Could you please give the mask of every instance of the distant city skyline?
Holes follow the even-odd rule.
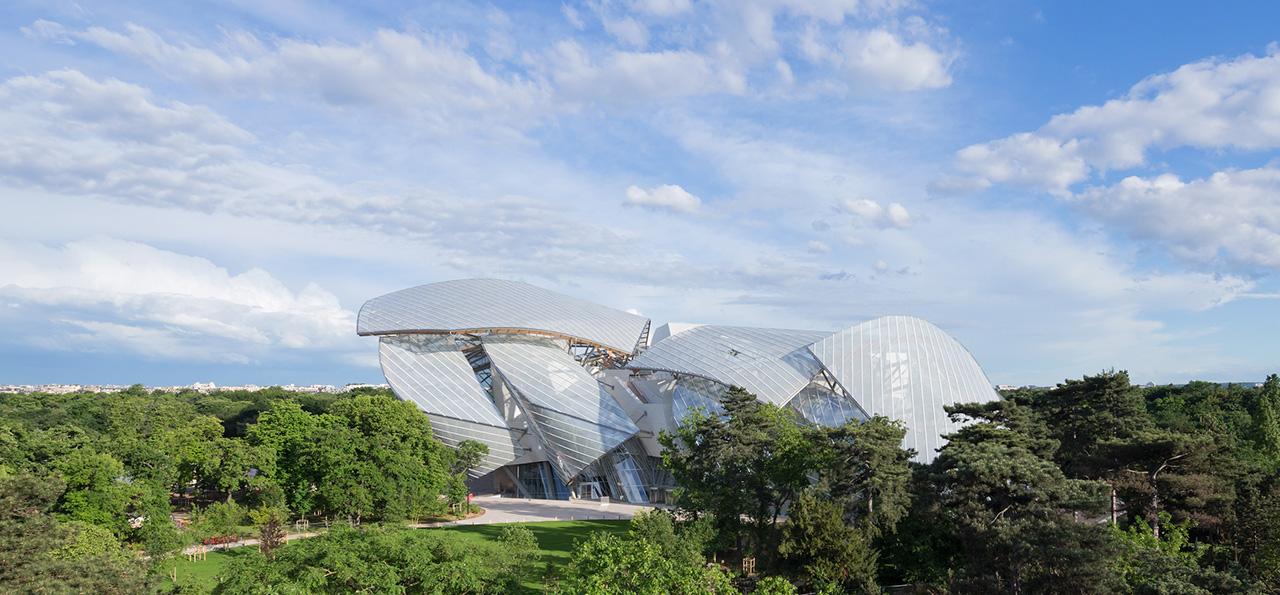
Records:
[[[388,2],[349,4],[317,0],[284,3],[40,2],[16,0],[0,16],[0,356],[0,384],[91,383],[164,385],[382,382],[375,339],[355,335],[356,310],[366,299],[412,285],[476,276],[520,280],[654,320],[833,331],[886,314],[928,319],[967,346],[995,384],[1044,386],[1110,368],[1129,370],[1135,383],[1256,380],[1280,371],[1280,50],[1280,4],[1126,3],[824,1],[820,2]]]

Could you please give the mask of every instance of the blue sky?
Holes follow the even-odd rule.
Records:
[[[375,343],[353,335],[355,312],[368,297],[426,282],[480,276],[518,279],[666,321],[834,329],[882,314],[912,314],[934,321],[970,348],[995,383],[1047,384],[1107,368],[1128,369],[1137,381],[1252,380],[1280,370],[1280,52],[1274,3],[921,2],[878,0],[708,2],[665,0],[565,3],[232,2],[222,3],[19,2],[0,17],[0,383],[333,383],[380,381]]]

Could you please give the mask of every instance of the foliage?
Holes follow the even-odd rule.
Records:
[[[76,592],[131,593],[140,589],[144,574],[137,560],[120,549],[112,533],[107,529],[77,520],[63,526],[50,512],[65,487],[59,479],[41,479],[24,473],[0,479],[0,592]]]
[[[794,585],[785,579],[779,576],[768,576],[758,582],[755,589],[752,593],[756,595],[795,595],[799,592]]]
[[[760,558],[769,559],[776,549],[776,524],[781,512],[810,481],[809,476],[818,465],[813,436],[792,411],[759,401],[749,392],[733,386],[722,400],[726,415],[708,416],[697,410],[683,420],[674,433],[662,433],[660,440],[664,447],[663,462],[680,486],[677,495],[677,506],[696,515],[707,515],[714,521],[721,546],[736,549],[749,534],[749,549]],[[745,532],[744,517],[749,522],[750,533]]]
[[[493,544],[479,544],[448,533],[407,529],[359,528],[337,527],[322,536],[294,542],[278,550],[273,561],[257,552],[235,559],[225,567],[214,593],[255,593],[278,592],[314,593],[389,592],[465,594],[473,593],[506,593],[517,586],[517,577],[527,570],[522,566],[532,559],[527,537],[518,532],[511,533],[512,540]]]
[[[248,514],[244,507],[234,502],[215,502],[203,508],[193,509],[191,516],[191,525],[200,537],[207,537],[233,535],[239,535],[241,526],[246,524],[248,520]]]
[[[817,431],[822,461],[818,470],[823,495],[842,507],[844,516],[849,519],[857,519],[870,538],[892,531],[906,513],[910,500],[908,488],[911,474],[909,463],[913,453],[901,447],[906,430],[904,423],[878,416],[864,422],[850,422],[840,427]]]
[[[878,593],[876,582],[877,557],[861,527],[845,523],[845,510],[841,504],[826,498],[819,498],[816,490],[810,490],[802,494],[790,511],[780,552],[786,560],[802,570],[805,582],[820,591],[831,590],[848,593]]]
[[[268,507],[257,508],[250,512],[250,517],[259,529],[259,550],[267,559],[274,559],[275,551],[285,544],[286,534],[285,526],[288,520],[288,515],[286,511],[278,507]]]
[[[631,536],[625,538],[603,533],[594,533],[578,547],[553,588],[552,593],[595,595],[622,594],[653,595],[677,594],[736,593],[723,570],[701,564],[691,564],[666,556],[661,546],[642,538]]]
[[[1207,593],[1239,590],[1242,584],[1237,580],[1200,564],[1208,549],[1206,545],[1192,542],[1189,536],[1189,522],[1173,523],[1168,512],[1160,512],[1160,520],[1165,529],[1161,536],[1140,517],[1128,529],[1113,528],[1115,539],[1121,546],[1121,555],[1115,559],[1116,569],[1129,592],[1143,594],[1172,593]]]

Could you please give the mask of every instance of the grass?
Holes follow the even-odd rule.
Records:
[[[180,555],[163,562],[157,572],[164,577],[157,586],[160,591],[167,592],[174,586],[173,572],[176,568],[177,579],[176,583],[180,585],[188,585],[196,588],[198,592],[210,592],[216,584],[216,576],[230,560],[256,551],[256,547],[243,547],[222,551],[210,551],[204,560],[189,561],[185,556]]]
[[[553,571],[568,562],[575,544],[597,531],[621,534],[626,532],[630,522],[623,520],[584,520],[580,521],[556,521],[523,523],[537,537],[540,553],[540,562],[532,572],[521,578],[526,592],[540,592],[543,585],[544,572],[549,569]],[[216,584],[216,576],[229,561],[257,550],[250,546],[221,551],[210,551],[205,560],[188,561],[184,555],[165,561],[156,572],[163,577],[157,586],[162,592],[171,589],[174,583],[171,579],[173,569],[177,570],[178,584],[191,587],[197,592],[210,592]],[[478,542],[496,541],[505,524],[471,525],[425,529],[420,530],[453,533]]]

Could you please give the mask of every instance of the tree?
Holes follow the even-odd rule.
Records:
[[[135,593],[142,589],[143,569],[135,558],[122,551],[110,530],[88,523],[73,521],[64,527],[49,513],[65,487],[58,478],[42,479],[24,473],[0,479],[0,593],[56,592]]]
[[[860,521],[870,538],[891,531],[905,514],[909,505],[910,460],[914,453],[901,447],[906,428],[904,424],[878,416],[864,422],[852,421],[840,427],[816,432],[822,440],[823,461],[819,468],[820,484],[828,497],[841,505],[846,519]]]
[[[803,571],[806,583],[823,592],[834,591],[849,593],[876,593],[880,591],[876,584],[877,556],[866,535],[856,527],[845,523],[845,508],[835,501],[820,497],[818,490],[807,490],[791,508],[780,552],[785,559]]]
[[[129,502],[131,488],[124,481],[124,469],[122,464],[109,454],[98,453],[88,449],[74,450],[58,462],[58,469],[64,479],[66,487],[57,505],[58,515],[67,520],[76,520],[109,528],[118,536],[124,537],[128,528],[125,512]]]
[[[262,469],[265,475],[273,480],[281,489],[287,504],[293,512],[301,515],[309,513],[314,507],[312,483],[307,476],[301,456],[307,444],[313,439],[320,426],[321,418],[304,410],[299,402],[291,400],[277,400],[257,417],[257,422],[247,428],[247,440],[252,444],[264,449],[270,454],[265,457],[271,462]]]
[[[1121,491],[1132,509],[1143,516],[1157,539],[1161,536],[1161,513],[1172,511],[1178,519],[1191,518],[1202,524],[1221,522],[1220,516],[1234,497],[1230,485],[1220,481],[1211,471],[1217,449],[1211,437],[1206,435],[1178,433],[1162,430],[1146,430],[1126,439],[1102,440],[1100,457],[1108,462],[1108,466],[1118,470],[1114,486]]]
[[[484,456],[488,456],[489,450],[488,445],[475,440],[467,439],[459,442],[454,452],[454,458],[450,466],[450,472],[455,475],[465,476],[480,464]]]
[[[136,484],[136,514],[142,518],[141,526],[133,530],[132,540],[141,543],[148,555],[157,558],[173,552],[182,546],[182,538],[177,527],[171,518],[170,493],[167,486],[155,481],[145,481]]]
[[[962,591],[1019,593],[1032,592],[1078,592],[1107,588],[1116,580],[1106,561],[1112,549],[1106,531],[1086,520],[1103,510],[1102,485],[1092,481],[1068,479],[1053,462],[1036,455],[1033,448],[1040,441],[1003,424],[1002,419],[1017,419],[1016,407],[949,407],[952,412],[969,411],[977,422],[954,434],[931,465],[927,496],[932,502],[934,530],[949,533],[947,541],[958,547],[952,552],[933,553],[949,560],[951,589]]]
[[[1254,437],[1261,452],[1269,456],[1274,467],[1280,467],[1280,376],[1273,374],[1268,376],[1258,393],[1256,407]]]
[[[287,534],[285,528],[288,518],[287,512],[277,507],[261,507],[250,512],[250,517],[259,529],[259,551],[268,559],[274,559],[276,551],[285,544]]]
[[[760,402],[751,393],[733,386],[722,399],[725,415],[709,416],[697,410],[686,417],[674,433],[662,433],[660,440],[664,447],[663,461],[681,487],[677,492],[677,505],[695,515],[708,515],[714,520],[721,543],[730,548],[739,547],[744,528],[742,518],[750,522],[750,549],[765,561],[773,556],[778,515],[809,482],[818,462],[814,438],[791,411]]]
[[[1120,554],[1115,559],[1116,567],[1129,592],[1143,594],[1238,592],[1243,585],[1232,577],[1199,565],[1207,550],[1205,545],[1192,543],[1188,531],[1189,523],[1174,523],[1167,513],[1161,512],[1161,523],[1166,529],[1163,536],[1158,535],[1140,518],[1126,529],[1113,528],[1113,536],[1120,545]]]
[[[646,542],[655,545],[664,557],[673,560],[678,564],[691,567],[705,565],[705,550],[712,536],[706,529],[706,522],[698,521],[680,524],[670,512],[659,509],[637,513],[631,520],[628,531],[628,537],[633,540]]]

